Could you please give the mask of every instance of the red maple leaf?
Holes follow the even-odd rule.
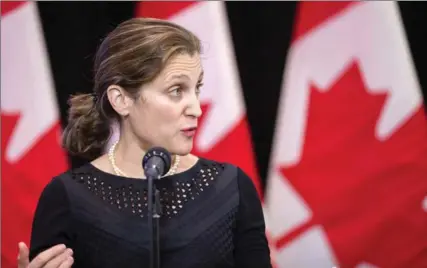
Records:
[[[258,190],[259,194],[261,195],[261,189],[255,162],[248,124],[247,123],[246,117],[242,117],[231,130],[210,149],[206,151],[203,151],[197,148],[197,143],[196,141],[192,153],[200,157],[204,157],[215,161],[226,162],[236,165],[242,169],[253,181]],[[205,103],[201,105],[202,111],[202,115],[199,120],[199,129],[203,129],[203,127],[206,123],[206,116],[210,111],[210,103]],[[197,141],[198,135],[197,133],[193,140]]]
[[[59,123],[55,124],[42,135],[39,138],[31,148],[16,162],[11,163],[6,159],[5,155],[8,149],[8,144],[20,117],[19,114],[6,114],[1,112],[1,144],[2,148],[1,153],[2,174],[1,181],[1,208],[2,228],[1,246],[2,250],[1,263],[1,267],[9,268],[16,267],[16,257],[18,253],[17,243],[22,241],[29,243],[33,215],[41,192],[47,183],[56,175],[66,170],[68,163],[66,155],[60,147],[58,143],[58,137],[60,129]]]
[[[311,86],[304,146],[300,162],[293,166],[281,166],[280,171],[300,194],[311,209],[313,214],[311,221],[278,241],[277,247],[283,246],[303,231],[317,224],[322,225],[341,267],[353,267],[361,262],[367,262],[382,267],[427,267],[427,212],[422,210],[422,203],[427,194],[427,126],[424,111],[422,107],[414,114],[386,140],[382,141],[376,138],[375,129],[387,98],[387,94],[371,94],[366,90],[357,64],[353,63],[344,73],[328,90],[322,93],[315,86]]]

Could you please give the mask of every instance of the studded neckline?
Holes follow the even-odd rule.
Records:
[[[88,164],[73,171],[73,179],[77,182],[85,186],[89,191],[109,205],[113,206],[122,211],[143,218],[147,215],[147,191],[148,181],[145,179],[129,178],[105,172],[88,163]],[[185,171],[155,181],[156,188],[160,191],[160,200],[164,207],[164,211],[166,218],[171,218],[180,214],[183,209],[203,194],[207,194],[224,168],[223,164],[200,158],[192,167]]]

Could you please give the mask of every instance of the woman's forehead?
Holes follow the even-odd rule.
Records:
[[[187,79],[191,80],[195,79],[199,79],[203,72],[201,59],[198,54],[191,55],[185,54],[181,54],[172,58],[168,63],[163,70],[160,75],[163,79],[165,81],[176,79]]]

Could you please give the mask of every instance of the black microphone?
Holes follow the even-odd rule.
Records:
[[[147,177],[151,177],[157,179],[166,174],[169,170],[171,166],[171,156],[169,152],[165,149],[161,147],[154,147],[147,151],[143,159],[142,164],[144,172]]]
[[[150,252],[150,259],[148,267],[151,268],[160,268],[160,257],[159,220],[161,216],[160,192],[156,187],[154,180],[158,179],[169,171],[171,164],[171,156],[169,152],[163,148],[159,147],[154,147],[147,151],[143,158],[142,163],[143,169],[148,182],[148,196],[147,200],[148,212],[148,227],[151,233]]]

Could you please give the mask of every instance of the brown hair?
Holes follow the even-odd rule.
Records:
[[[93,159],[101,155],[112,133],[110,126],[113,120],[120,121],[120,117],[113,109],[106,95],[107,88],[111,85],[116,85],[121,87],[134,97],[138,97],[141,86],[154,80],[164,68],[170,58],[179,53],[187,53],[191,55],[202,52],[199,39],[189,31],[180,26],[167,21],[149,18],[133,18],[118,25],[102,42],[95,57],[94,89],[92,94],[80,94],[70,97],[69,106],[68,124],[63,132],[62,141],[63,146],[68,150],[70,154],[79,156],[89,159]]]

